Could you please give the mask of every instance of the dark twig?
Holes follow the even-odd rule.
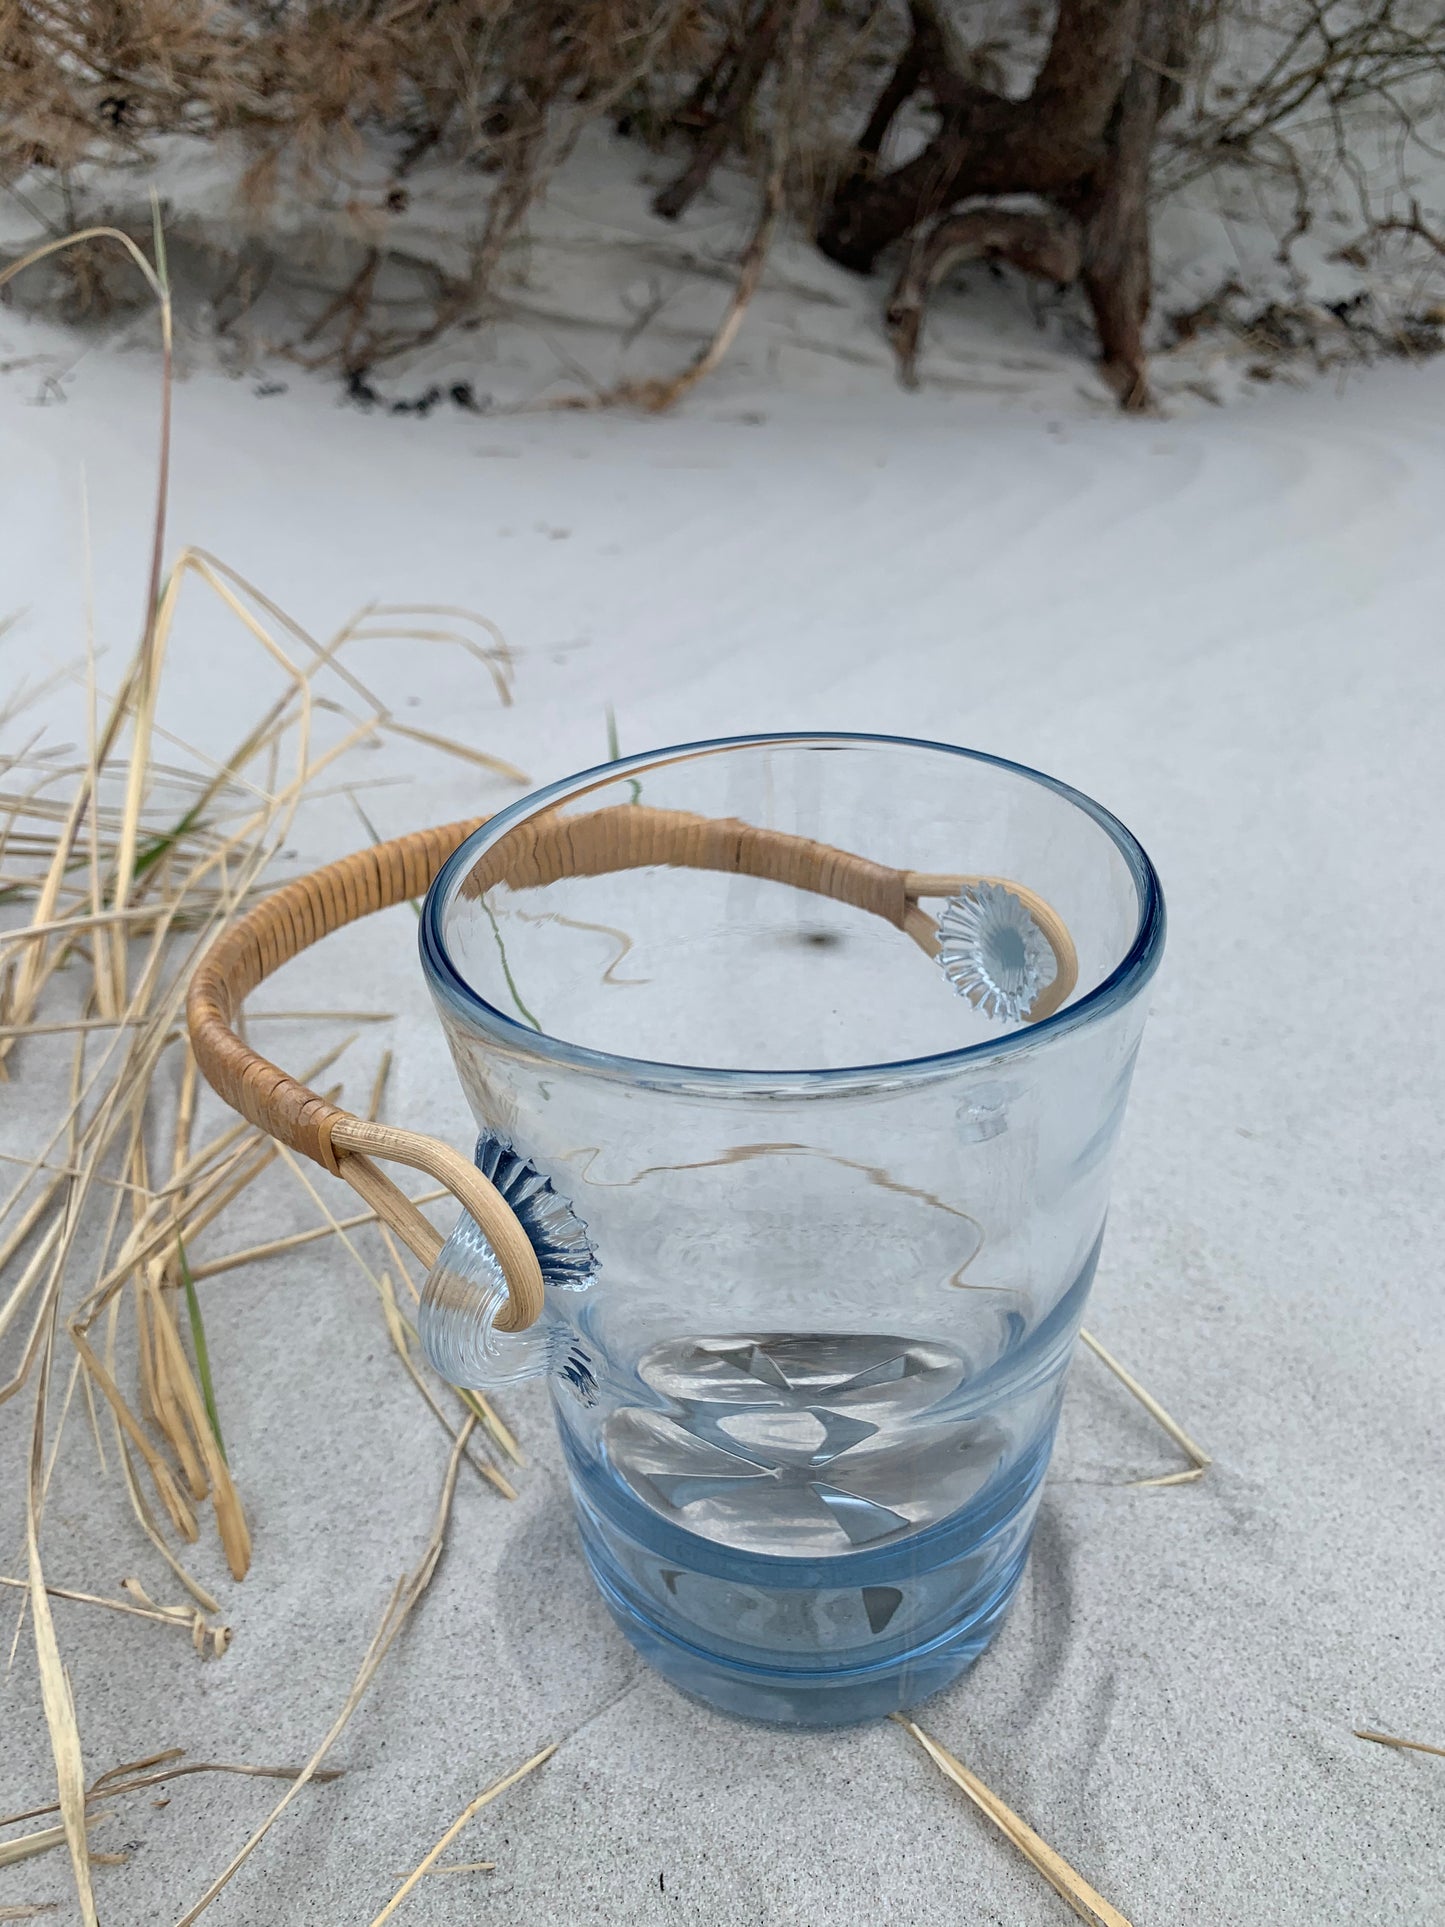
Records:
[[[665,218],[677,219],[704,187],[736,134],[772,59],[779,36],[793,8],[787,0],[763,0],[745,34],[743,45],[721,92],[713,120],[699,140],[687,167],[670,186],[658,193],[653,202],[654,211]]]

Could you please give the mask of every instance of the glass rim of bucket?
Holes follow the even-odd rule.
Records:
[[[649,1088],[720,1096],[855,1093],[938,1077],[1034,1049],[1094,1022],[1131,1000],[1153,976],[1162,954],[1167,923],[1162,888],[1152,862],[1134,834],[1105,807],[1067,783],[1010,759],[965,747],[892,734],[832,731],[781,731],[714,738],[678,744],[595,765],[533,791],[489,817],[445,860],[427,892],[420,920],[418,948],[431,992],[472,1028],[555,1065]],[[524,821],[583,792],[694,756],[744,748],[780,746],[865,746],[921,750],[987,765],[1043,786],[1094,820],[1114,842],[1132,875],[1140,910],[1130,947],[1111,973],[1077,1002],[1003,1036],[916,1058],[849,1066],[777,1069],[686,1065],[607,1052],[560,1038],[515,1019],[489,1002],[461,976],[447,948],[442,917],[455,888],[483,854]]]

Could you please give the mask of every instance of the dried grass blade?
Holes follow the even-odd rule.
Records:
[[[36,1361],[41,1355],[49,1325],[52,1293],[59,1269],[58,1264],[52,1264],[52,1280],[38,1307],[17,1369],[11,1380],[0,1386],[0,1405],[4,1404],[24,1386]]]
[[[96,1777],[86,1795],[88,1801],[114,1797],[190,1775],[218,1773],[257,1778],[296,1780],[304,1770],[301,1766],[265,1766],[225,1762],[196,1762],[166,1766],[161,1763],[181,1760],[185,1749],[173,1748],[139,1761],[117,1766]],[[52,1804],[0,1818],[0,1827],[58,1811],[58,1805]],[[329,1783],[345,1776],[344,1768],[319,1768],[310,1776],[316,1783]],[[142,1771],[160,1765],[161,1771]]]
[[[454,1388],[464,1408],[477,1417],[502,1451],[519,1467],[524,1466],[526,1461],[512,1433],[490,1402],[483,1394],[473,1389]]]
[[[898,1713],[889,1716],[921,1745],[941,1771],[954,1782],[1012,1843],[1082,1919],[1094,1927],[1130,1927],[1130,1923],[1002,1801],[987,1786],[912,1721]]]
[[[204,1612],[219,1614],[221,1604],[187,1570],[165,1542],[138,1480],[126,1444],[125,1435],[119,1421],[115,1419],[118,1451],[128,1496],[137,1519],[150,1542],[176,1577]]]
[[[63,1219],[58,1215],[46,1231],[42,1240],[26,1265],[5,1303],[0,1308],[0,1337],[2,1337],[33,1291],[61,1236],[63,1228]]]
[[[379,1118],[393,1062],[393,1051],[389,1048],[383,1051],[374,1079],[365,1116],[373,1122]]]
[[[136,1268],[168,1252],[175,1238],[177,1216],[181,1221],[181,1236],[192,1240],[264,1171],[277,1154],[275,1142],[246,1127],[247,1139],[226,1161],[197,1180],[172,1213],[159,1217],[170,1192],[154,1194],[148,1218],[159,1218],[137,1238],[133,1232],[116,1263],[107,1270],[78,1309],[72,1328],[86,1329],[106,1303]]]
[[[166,1543],[136,1474],[127,1443],[127,1435],[117,1415],[112,1411],[117,1454],[128,1499],[137,1522],[157,1553],[189,1594],[205,1613],[220,1614],[220,1603],[192,1576]],[[116,1358],[116,1333],[120,1301],[112,1301],[108,1313],[105,1343],[107,1369],[114,1378]],[[225,1648],[218,1640],[215,1649],[218,1653]]]
[[[144,1460],[163,1505],[182,1537],[193,1543],[198,1537],[195,1515],[168,1468],[148,1440],[112,1378],[81,1332],[72,1324],[69,1330],[96,1384],[104,1395],[120,1427]]]
[[[167,502],[170,447],[172,331],[170,301],[157,216],[157,261],[154,268],[131,238],[118,229],[98,225],[40,246],[0,273],[0,285],[30,265],[55,252],[91,239],[108,238],[123,246],[147,280],[158,303],[162,335],[160,451],[146,620],[138,665],[128,674],[100,744],[94,746],[92,764],[108,756],[137,680],[141,686],[132,757],[132,790],[143,775],[147,680],[153,709],[158,644],[163,647],[157,612]],[[59,883],[69,857],[84,808],[94,792],[86,783],[77,791],[40,900],[40,917],[51,917]],[[27,951],[17,1006],[28,1016],[47,973],[43,949]],[[129,863],[134,855],[132,796],[128,793],[120,841],[121,854]],[[118,946],[113,958],[117,1004],[124,1002],[123,951]],[[126,869],[121,867],[116,874],[116,909],[125,908]],[[0,1039],[0,1065],[9,1048],[9,1040]],[[139,795],[134,796],[134,814],[138,817]]]
[[[131,237],[119,229],[96,224],[38,246],[20,259],[9,264],[0,273],[0,286],[29,267],[54,253],[99,238],[107,238],[115,241],[127,251],[159,301],[164,300],[164,290],[152,265]]]
[[[199,1079],[198,1065],[192,1048],[187,1040],[176,1110],[171,1173],[172,1180],[178,1179],[190,1156]]]
[[[90,1374],[82,1372],[82,1388],[93,1441],[95,1446],[100,1474],[103,1480],[109,1478],[109,1465],[104,1446]]]
[[[197,1283],[214,1276],[279,1255],[284,1255],[307,1245],[346,1231],[378,1222],[376,1210],[369,1209],[344,1218],[228,1253],[220,1257],[194,1264],[191,1274]],[[449,1195],[444,1187],[438,1187],[410,1199],[412,1203],[419,1206]]]
[[[469,1863],[454,1863],[436,1864],[426,1869],[427,1877],[452,1874],[466,1874],[495,1871],[497,1862],[489,1861],[477,1861]]]
[[[60,1188],[64,1173],[54,1177],[27,1208],[20,1221],[0,1248],[0,1273],[4,1272],[9,1263],[35,1229]],[[21,1190],[13,1194],[0,1216],[1,1223],[23,1193],[23,1180]],[[26,1159],[27,1167],[38,1169],[38,1165]]]
[[[181,1606],[167,1607],[138,1605],[128,1600],[120,1600],[73,1589],[47,1584],[47,1591],[52,1598],[91,1605],[163,1625],[178,1627],[190,1633],[197,1616],[195,1609]],[[29,1582],[0,1574],[0,1586],[28,1590]]]
[[[264,1172],[277,1155],[279,1148],[274,1140],[262,1139],[251,1156],[240,1164],[231,1182],[218,1190],[211,1180],[202,1181],[187,1194],[179,1209],[183,1236],[192,1239],[212,1222]],[[162,1227],[162,1249],[165,1243]]]
[[[153,555],[149,605],[139,666],[124,805],[114,867],[112,907],[117,910],[127,909],[131,889],[142,873],[138,869],[141,812],[150,776],[150,747],[163,663],[181,578],[176,570],[160,592],[161,553],[158,546]],[[122,945],[115,948],[115,998],[118,1007],[126,1002],[125,955]],[[169,406],[162,423],[162,458],[167,460],[169,447]],[[163,536],[164,494],[158,508],[157,539]]]
[[[111,1782],[105,1789],[107,1797],[159,1784],[168,1783],[176,1778],[199,1774],[220,1773],[246,1777],[296,1781],[307,1770],[300,1765],[267,1766],[225,1762],[190,1762],[185,1764],[135,1777]],[[346,1768],[317,1768],[308,1775],[313,1782],[327,1784],[344,1777]]]
[[[461,1461],[472,1427],[469,1421],[460,1429],[450,1454],[432,1532],[415,1573],[403,1575],[396,1581],[374,1638],[368,1648],[349,1693],[330,1730],[295,1781],[193,1908],[180,1918],[175,1927],[192,1927],[254,1850],[302,1787],[310,1781],[348,1722],[401,1629],[430,1584],[443,1550]]]
[[[133,1289],[137,1366],[141,1416],[160,1428],[160,1402],[156,1384],[155,1345],[143,1276],[138,1273],[133,1284]]]
[[[556,1752],[559,1743],[552,1743],[501,1780],[495,1783],[473,1800],[408,1877],[386,1905],[371,1923],[369,1927],[382,1927],[420,1880],[430,1871],[443,1852],[481,1809],[538,1768]]]
[[[354,636],[360,617],[354,618],[341,629],[328,645],[322,646],[285,609],[232,567],[210,552],[194,546],[187,551],[190,564],[225,602],[249,625],[255,621],[225,587],[226,582],[248,596],[290,635],[312,653],[313,661],[301,676],[309,680],[324,666],[331,666],[339,678],[378,713],[384,707],[377,696],[337,656],[344,644]]]
[[[1355,1737],[1391,1748],[1401,1750],[1414,1751],[1445,1758],[1445,1748],[1428,1743],[1402,1738],[1367,1729],[1354,1729]]]
[[[52,1361],[56,1299],[36,1397],[28,1470],[26,1526],[29,1596],[44,1713],[51,1743],[64,1837],[69,1853],[83,1927],[99,1927],[91,1880],[82,1749],[70,1684],[61,1661],[40,1554],[39,1538],[48,1381]]]
[[[385,1320],[393,1347],[416,1388],[449,1437],[458,1436],[445,1412],[427,1385],[410,1354],[407,1335],[410,1330],[398,1310],[389,1274],[382,1272],[379,1284]],[[474,1469],[507,1499],[514,1500],[518,1497],[516,1490],[499,1470],[467,1453],[467,1459]],[[473,1424],[475,1415],[469,1415],[464,1424]]]
[[[382,730],[417,742],[460,760],[496,773],[510,782],[525,786],[530,780],[525,773],[511,763],[440,734],[400,723],[383,711],[379,718],[379,726]]]
[[[0,1025],[0,1040],[62,1035],[70,1035],[101,1031],[109,1031],[126,1026],[126,1019],[94,1018],[65,1021]],[[131,1021],[141,1023],[149,1021],[143,1018]]]
[[[67,1828],[62,1825],[40,1830],[12,1841],[0,1844],[0,1867],[11,1866],[65,1845],[68,1838]],[[91,1828],[114,1816],[107,1812],[88,1816],[85,1825]]]
[[[239,1497],[224,1456],[210,1430],[201,1393],[190,1370],[175,1327],[168,1316],[162,1315],[157,1321],[167,1355],[167,1367],[189,1426],[199,1445],[211,1485],[217,1525],[232,1577],[239,1581],[245,1577],[251,1560],[251,1539]]]
[[[196,1436],[177,1377],[174,1361],[175,1348],[168,1341],[175,1336],[171,1310],[160,1290],[153,1265],[146,1268],[141,1301],[147,1304],[147,1324],[152,1343],[152,1391],[155,1402],[155,1421],[176,1456],[191,1500],[199,1502],[208,1495],[210,1488],[202,1443]]]
[[[1100,1343],[1088,1330],[1080,1328],[1079,1337],[1191,1460],[1192,1465],[1201,1472],[1213,1463],[1212,1457],[1204,1452],[1146,1389]],[[1151,1480],[1136,1482],[1142,1484],[1156,1483]]]
[[[281,1147],[281,1156],[336,1233],[350,1256],[380,1296],[393,1346],[416,1387],[449,1436],[458,1436],[427,1385],[410,1354],[404,1333],[412,1330],[399,1315],[389,1277],[372,1271],[353,1240],[340,1228],[339,1222],[312,1181],[304,1163],[286,1147]],[[517,1496],[515,1489],[497,1469],[468,1455],[468,1462],[504,1496],[514,1500]],[[396,1244],[388,1237],[388,1247],[396,1258]],[[470,1415],[465,1424],[469,1431],[472,1421]]]
[[[92,1798],[111,1781],[184,1758],[185,1748],[173,1747],[106,1769],[95,1776],[88,1791],[88,1797]]]

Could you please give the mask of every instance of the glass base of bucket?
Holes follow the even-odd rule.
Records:
[[[798,1726],[831,1726],[871,1719],[916,1704],[956,1679],[983,1652],[1006,1613],[1024,1566],[1053,1431],[1052,1415],[1045,1429],[958,1513],[892,1546],[824,1559],[741,1553],[667,1522],[597,1464],[568,1449],[583,1546],[600,1591],[622,1631],[645,1658],[679,1689],[735,1716]]]

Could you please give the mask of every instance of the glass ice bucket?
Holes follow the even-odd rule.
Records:
[[[618,762],[556,784],[491,818],[442,865],[425,903],[420,942],[426,975],[480,1130],[476,1162],[513,1211],[541,1266],[540,1314],[524,1325],[494,1248],[465,1214],[431,1270],[420,1321],[428,1356],[455,1384],[490,1389],[547,1377],[587,1558],[608,1609],[639,1652],[680,1688],[736,1714],[807,1725],[853,1720],[910,1705],[951,1681],[980,1653],[1002,1620],[1023,1569],[1071,1352],[1103,1239],[1111,1165],[1165,923],[1154,869],[1132,834],[1093,801],[1039,773],[971,751],[886,737],[799,734],[697,744]]]

